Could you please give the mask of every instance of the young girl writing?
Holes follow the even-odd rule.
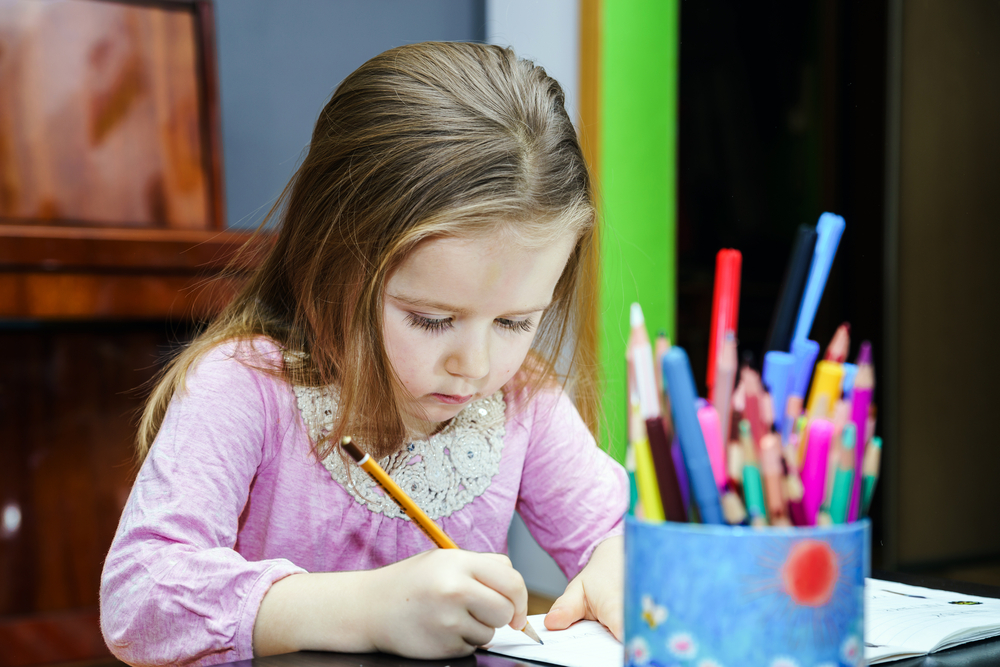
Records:
[[[583,617],[598,620],[622,637],[622,517],[628,501],[624,471],[600,449],[554,377],[553,361],[579,334],[583,262],[593,243],[595,220],[588,173],[557,82],[510,51],[486,45],[427,43],[393,49],[367,62],[339,86],[317,121],[307,156],[275,209],[281,226],[266,257],[225,311],[171,363],[151,396],[140,424],[138,444],[142,464],[105,565],[101,593],[101,627],[112,651],[125,662],[211,664],[294,650],[383,651],[424,658],[458,656],[488,642],[499,625],[525,626],[527,592],[506,556],[506,535],[514,510],[572,580],[544,620],[548,629],[560,629]],[[345,434],[366,450],[462,549],[438,550],[337,446]]]

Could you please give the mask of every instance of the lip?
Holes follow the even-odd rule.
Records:
[[[463,396],[457,395],[450,395],[438,393],[432,393],[431,396],[440,403],[451,405],[458,405],[466,403],[472,399],[472,395]]]

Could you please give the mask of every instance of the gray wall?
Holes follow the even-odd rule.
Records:
[[[547,73],[559,82],[566,96],[566,109],[574,123],[578,124],[580,15],[579,0],[486,0],[486,42],[503,46],[511,46],[520,57],[530,59],[545,68]]]
[[[297,0],[288,3],[271,0],[216,0],[216,26],[222,110],[224,161],[228,225],[234,228],[253,228],[260,222],[295,170],[308,143],[317,115],[340,80],[368,59],[391,47],[422,41],[484,41],[486,26],[484,0]]]

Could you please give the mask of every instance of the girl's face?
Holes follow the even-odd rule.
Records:
[[[489,238],[438,238],[422,242],[387,282],[384,303],[384,337],[389,358],[407,393],[405,411],[410,428],[423,436],[431,433],[439,423],[456,416],[468,403],[496,392],[518,371],[531,345],[541,315],[551,302],[553,291],[576,241],[569,236],[544,248],[530,249],[514,244],[504,244]]]

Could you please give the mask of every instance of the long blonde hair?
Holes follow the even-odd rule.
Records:
[[[533,388],[554,377],[556,360],[567,341],[574,343],[568,370],[578,402],[594,402],[594,359],[583,359],[576,343],[584,334],[582,275],[596,264],[594,244],[596,217],[588,171],[558,83],[538,67],[499,47],[467,43],[422,43],[391,49],[365,63],[339,85],[317,120],[307,156],[269,215],[281,222],[274,243],[233,300],[213,322],[165,368],[147,402],[139,427],[137,446],[140,462],[151,448],[173,394],[183,389],[186,371],[211,348],[224,341],[269,337],[289,353],[280,367],[262,367],[295,385],[338,386],[339,412],[331,437],[315,446],[322,457],[343,434],[352,434],[374,455],[384,456],[402,446],[406,433],[397,397],[398,384],[382,340],[382,302],[386,280],[418,243],[429,238],[503,233],[529,244],[545,243],[568,233],[579,239],[553,294],[553,304],[543,316],[529,358],[515,382]]]

